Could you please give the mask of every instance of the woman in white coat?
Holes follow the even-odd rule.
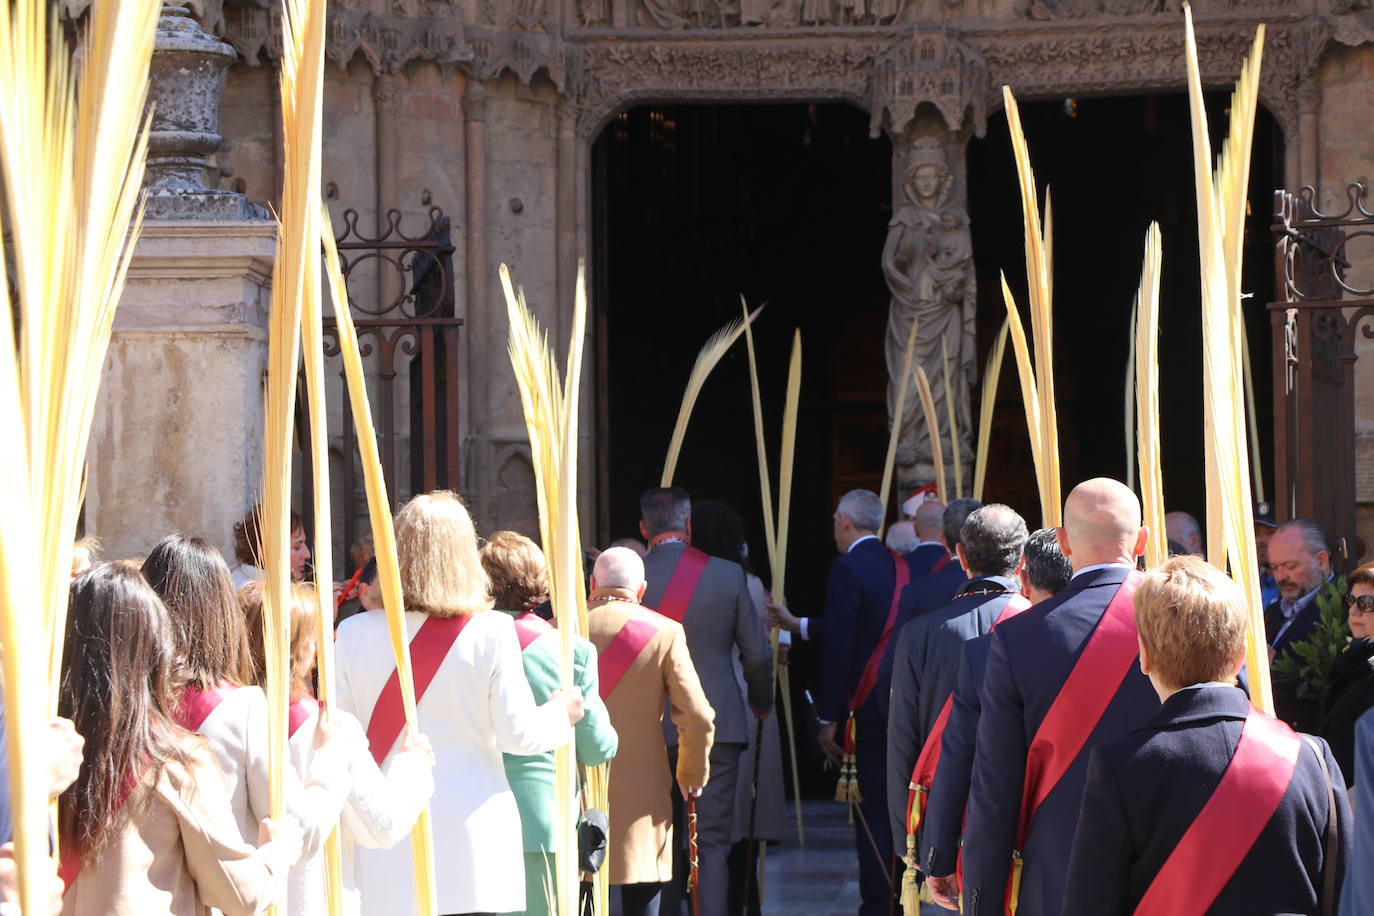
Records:
[[[417,706],[419,728],[431,741],[436,759],[435,790],[431,805],[439,914],[518,912],[525,908],[521,820],[503,768],[502,753],[532,755],[567,744],[582,713],[580,695],[558,691],[542,706],[537,706],[525,676],[515,627],[509,615],[492,613],[488,579],[480,563],[474,526],[460,499],[449,491],[418,495],[397,514],[395,521],[407,629],[415,649],[417,632],[432,618],[461,621]],[[356,614],[340,625],[336,646],[338,706],[368,726],[383,688],[396,670],[384,611]],[[404,842],[389,850],[357,849],[354,854],[354,872],[365,916],[385,916],[414,912],[410,843]],[[374,756],[385,762],[398,749],[373,747]]]

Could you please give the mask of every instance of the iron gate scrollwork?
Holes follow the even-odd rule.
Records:
[[[416,493],[441,488],[460,488],[459,383],[459,336],[463,321],[456,312],[450,219],[436,206],[427,212],[427,223],[418,234],[406,234],[399,209],[388,209],[384,225],[372,236],[360,229],[357,210],[344,210],[342,230],[336,239],[362,358],[380,456],[393,507]],[[341,416],[331,419],[330,438],[338,449],[336,476],[345,504],[335,505],[334,517],[342,529],[344,548],[356,542],[359,516],[366,516],[364,484],[357,452],[357,430],[353,424],[346,386],[342,386]],[[343,376],[336,317],[324,318],[325,355]]]
[[[1351,281],[1351,243],[1358,239],[1374,240],[1374,213],[1369,209],[1368,188],[1358,183],[1347,187],[1347,205],[1341,213],[1323,213],[1316,205],[1316,192],[1309,185],[1296,194],[1281,189],[1275,193],[1275,264],[1278,301],[1268,304],[1273,330],[1276,506],[1279,520],[1302,516],[1319,522],[1331,541],[1333,565],[1342,568],[1355,556],[1356,528],[1355,444],[1354,440],[1356,332],[1374,340],[1374,287],[1364,288]]]

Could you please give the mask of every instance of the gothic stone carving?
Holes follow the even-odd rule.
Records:
[[[949,130],[960,130],[967,110],[972,109],[972,119],[979,136],[983,135],[988,95],[986,64],[976,52],[944,31],[917,32],[912,37],[881,56],[873,66],[870,133],[876,137],[885,123],[891,135],[900,136],[915,117],[917,107],[924,102],[932,103],[943,117]]]

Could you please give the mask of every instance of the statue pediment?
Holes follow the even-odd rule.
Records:
[[[871,81],[872,100],[870,130],[875,137],[885,123],[892,134],[899,135],[915,117],[917,108],[924,103],[932,104],[940,113],[951,131],[960,130],[970,109],[976,133],[982,137],[986,120],[986,102],[988,95],[987,65],[981,55],[943,29],[926,31],[918,27],[911,37],[880,56],[873,65]]]

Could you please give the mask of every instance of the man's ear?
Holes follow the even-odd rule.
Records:
[[[641,583],[636,592],[636,602],[641,604],[647,591],[647,581]]]
[[[594,591],[598,588],[595,573],[593,572],[589,577],[589,590]]]
[[[1138,557],[1145,555],[1146,546],[1149,540],[1150,532],[1148,527],[1143,526],[1138,533],[1136,541],[1131,556]]]
[[[652,539],[647,529],[647,526],[642,519],[639,523],[639,531],[647,543]]]
[[[966,553],[964,545],[961,543],[956,545],[955,551],[958,562],[965,572],[965,574],[971,577],[973,574],[968,565]]]
[[[1066,528],[1062,526],[1055,529],[1057,543],[1058,543],[1061,553],[1066,557],[1072,557],[1072,552]]]
[[[687,539],[690,544],[692,533],[692,520],[690,516],[685,520],[684,530],[687,536]]]
[[[1139,654],[1139,665],[1141,672],[1147,676],[1151,673],[1153,667],[1146,647],[1139,633],[1137,633],[1137,637]]]
[[[1326,551],[1319,551],[1316,556],[1319,569],[1325,572],[1331,571],[1330,554]]]

